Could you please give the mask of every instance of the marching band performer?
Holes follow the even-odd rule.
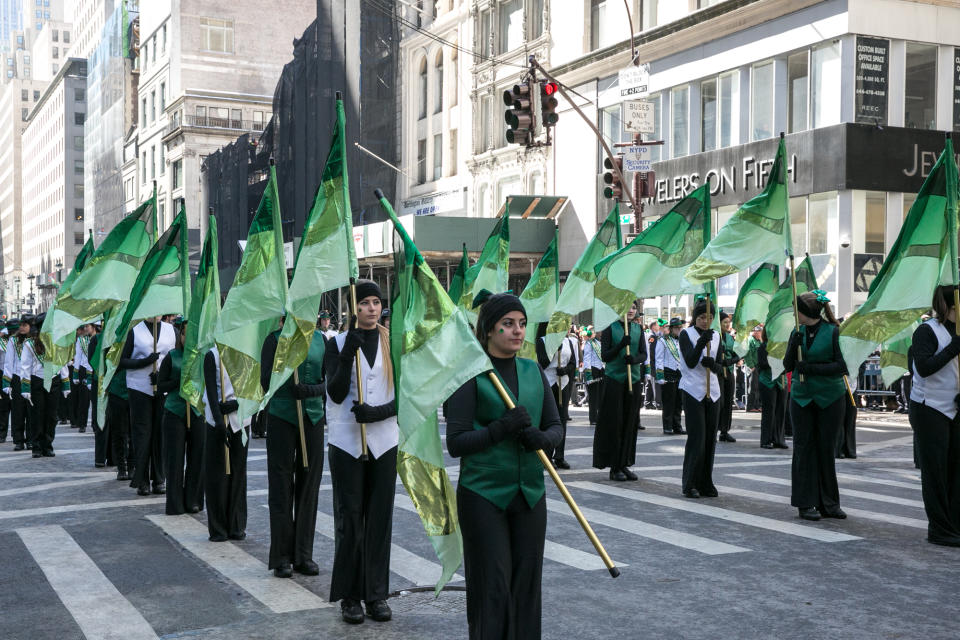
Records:
[[[844,519],[846,515],[839,506],[839,491],[835,467],[835,445],[847,398],[843,377],[846,373],[846,366],[839,347],[839,329],[825,292],[820,290],[800,294],[796,299],[800,328],[791,332],[783,364],[785,371],[792,372],[790,411],[792,415],[794,439],[791,504],[798,508],[800,518],[817,521],[822,517]]]
[[[679,391],[679,385],[681,377],[680,366],[681,356],[678,339],[683,326],[683,321],[676,317],[669,320],[668,329],[659,340],[659,344],[656,350],[656,383],[661,386],[662,423],[664,434],[686,434],[681,421],[682,403]]]
[[[516,357],[523,344],[526,328],[526,313],[519,298],[509,293],[490,295],[481,305],[477,322],[477,338],[485,348],[502,383],[516,401],[516,408],[508,410],[487,374],[479,375],[456,391],[447,404],[447,447],[450,455],[461,460],[457,493],[458,514],[463,537],[469,633],[470,639],[536,639],[541,637],[541,579],[547,514],[542,465],[535,452],[538,448],[548,452],[560,441],[562,425],[548,381],[536,362]]]
[[[541,323],[539,329],[542,334],[538,338],[536,345],[536,357],[552,390],[552,395],[557,404],[562,426],[562,436],[551,456],[555,467],[559,469],[570,469],[570,464],[564,459],[566,432],[566,426],[569,421],[569,404],[578,368],[579,345],[577,339],[569,333],[563,340],[559,349],[551,358],[547,355],[545,345],[545,336],[547,323]]]
[[[82,325],[75,343],[74,370],[74,377],[76,384],[71,386],[71,396],[75,396],[74,424],[80,433],[86,432],[90,402],[90,393],[86,385],[91,373],[91,369],[87,353],[90,340],[90,325]],[[102,441],[99,451],[95,451],[95,465],[102,468],[105,464],[105,453]]]
[[[584,332],[583,358],[585,371],[589,371],[589,379],[587,383],[588,413],[589,423],[592,427],[596,425],[600,402],[600,392],[603,380],[604,363],[600,356],[601,348],[600,341],[594,334],[592,327],[587,327]]]
[[[785,449],[789,448],[785,442],[785,417],[787,394],[785,388],[785,381],[782,372],[774,381],[768,358],[768,338],[765,327],[760,329],[760,344],[756,351],[756,358],[755,375],[757,379],[761,408],[760,447],[766,449],[780,448]]]
[[[5,443],[7,437],[10,420],[11,401],[10,390],[7,385],[6,374],[3,374],[4,378],[4,382],[0,388],[0,443]],[[0,369],[5,364],[6,358],[6,354],[9,343],[9,337],[12,330],[8,321],[7,325],[0,331]]]
[[[723,345],[724,357],[720,362],[722,369],[722,395],[719,422],[719,441],[733,443],[737,440],[729,434],[732,424],[732,414],[736,384],[735,364],[741,359],[734,351],[735,340],[730,333],[732,320],[728,314],[722,311],[720,315],[721,327],[721,338]]]
[[[61,391],[65,397],[69,389],[69,377],[66,366],[62,368],[58,376],[54,376],[49,392],[44,387],[44,377],[43,366],[45,351],[43,344],[39,339],[39,331],[46,314],[31,317],[29,335],[23,346],[20,359],[20,373],[21,397],[30,405],[32,435],[31,439],[34,458],[55,456],[52,444],[55,436]]]
[[[3,382],[4,388],[9,390],[11,402],[11,434],[15,445],[14,452],[32,448],[29,406],[21,394],[20,361],[24,343],[30,330],[30,316],[25,316],[16,321],[16,331],[7,341],[8,345],[5,355],[3,371]]]

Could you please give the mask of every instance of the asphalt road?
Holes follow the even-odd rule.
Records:
[[[720,498],[689,500],[681,497],[679,484],[684,436],[663,436],[657,412],[645,412],[638,445],[637,482],[610,483],[605,472],[590,468],[592,437],[585,410],[575,409],[566,447],[573,469],[562,475],[623,575],[611,579],[558,493],[548,482],[549,516],[543,578],[543,637],[548,638],[958,638],[956,615],[960,594],[960,550],[927,544],[918,472],[912,464],[911,433],[904,416],[862,413],[858,429],[859,459],[837,461],[845,521],[804,522],[789,505],[790,451],[763,450],[758,447],[759,414],[735,413],[735,443],[718,443],[715,473]],[[32,459],[28,452],[13,452],[9,439],[0,449],[0,638],[34,640],[177,638],[466,638],[465,598],[461,578],[435,599],[428,588],[439,574],[438,563],[400,484],[394,522],[391,584],[394,621],[350,627],[340,620],[338,606],[327,602],[333,546],[329,476],[323,479],[314,556],[322,571],[318,577],[276,580],[266,568],[269,541],[264,440],[252,440],[250,449],[247,540],[215,544],[206,541],[205,516],[163,516],[163,497],[140,498],[110,471],[93,469],[93,437],[60,425],[55,443],[57,458]]]

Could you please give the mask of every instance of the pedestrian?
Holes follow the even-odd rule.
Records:
[[[290,578],[293,572],[313,576],[319,574],[319,568],[313,559],[313,550],[319,491],[324,461],[325,394],[324,373],[325,338],[321,330],[315,329],[305,360],[298,368],[298,380],[291,375],[269,400],[264,416],[268,422],[266,447],[267,453],[268,499],[270,522],[270,546],[268,566],[277,578]],[[261,352],[260,382],[264,391],[269,390],[280,330],[267,337]],[[306,460],[301,447],[298,410],[302,421]]]
[[[460,460],[457,506],[463,541],[469,635],[470,639],[537,639],[541,637],[541,583],[547,514],[542,464],[535,450],[548,451],[560,441],[562,426],[550,385],[536,362],[516,357],[524,341],[527,317],[520,299],[508,292],[489,296],[480,307],[477,323],[477,336],[491,360],[501,385],[511,394],[517,407],[508,410],[487,373],[466,382],[449,398],[446,441],[449,455]]]
[[[683,321],[679,318],[675,317],[670,319],[667,332],[661,337],[656,354],[656,379],[661,388],[661,408],[662,422],[664,434],[670,435],[674,434],[681,435],[687,434],[681,423],[682,403],[679,391],[679,386],[681,375],[679,342],[678,338],[683,328]]]
[[[600,341],[595,335],[592,327],[587,327],[584,334],[585,340],[583,348],[583,358],[585,373],[590,377],[587,381],[588,417],[590,426],[596,425],[599,408],[604,369],[604,363],[600,355],[601,348]]]
[[[784,430],[787,395],[785,389],[785,382],[783,372],[773,379],[768,356],[768,337],[765,329],[761,329],[761,343],[756,353],[757,363],[755,368],[758,384],[761,408],[760,443],[761,448],[768,449],[778,448],[787,449]]]
[[[16,324],[16,331],[9,339],[4,361],[4,388],[8,388],[11,401],[11,433],[14,444],[14,451],[21,451],[25,449],[32,449],[32,441],[29,436],[32,432],[30,425],[30,413],[29,406],[21,394],[20,363],[23,346],[30,329],[30,316],[24,316],[10,324]]]
[[[53,444],[58,417],[58,407],[62,393],[65,401],[69,386],[69,372],[65,365],[58,375],[54,375],[49,391],[45,390],[43,365],[46,355],[45,348],[38,336],[46,313],[30,317],[28,338],[24,341],[20,359],[20,378],[21,396],[29,406],[31,417],[30,423],[32,430],[31,440],[32,444],[33,458],[46,457],[54,457]]]
[[[718,440],[724,442],[735,443],[736,439],[729,433],[732,425],[732,412],[735,398],[736,382],[735,365],[741,359],[734,351],[735,342],[731,332],[732,319],[724,312],[720,312],[721,336],[724,356],[720,363],[722,368],[721,389],[722,396],[718,429],[719,433]]]
[[[682,477],[682,494],[688,498],[717,497],[718,493],[712,479],[712,475],[720,410],[721,391],[719,378],[722,374],[721,362],[724,356],[720,334],[711,329],[715,308],[710,299],[702,299],[694,305],[692,325],[681,333],[679,339],[681,358],[681,379],[679,384],[688,434],[685,448]]]
[[[576,338],[571,332],[564,338],[558,351],[550,358],[546,352],[545,341],[546,323],[541,323],[538,329],[539,336],[536,345],[536,352],[538,363],[543,370],[552,391],[552,396],[557,404],[562,427],[562,436],[554,451],[546,453],[552,456],[554,467],[561,469],[570,469],[570,464],[564,459],[567,423],[569,422],[569,404],[578,367],[579,347]]]
[[[366,615],[377,621],[389,621],[393,615],[386,601],[389,593],[389,574],[393,507],[396,490],[398,430],[388,330],[378,323],[382,309],[382,294],[375,282],[362,280],[356,284],[357,326],[331,340],[325,349],[324,364],[327,388],[328,452],[332,484],[335,528],[335,553],[331,582],[330,602],[341,601],[341,616],[347,623],[358,624],[364,622],[364,600]],[[363,384],[363,398],[357,393],[357,360]],[[361,442],[361,425],[366,425],[366,457]]]
[[[960,547],[960,424],[957,420],[959,396],[957,395],[960,378],[957,359],[960,354],[960,337],[956,330],[957,310],[953,303],[954,287],[942,285],[935,290],[932,303],[934,317],[921,324],[913,334],[911,350],[913,374],[909,418],[915,435],[916,451],[920,464],[923,505],[928,518],[928,541],[934,544]]]
[[[638,310],[637,302],[634,302],[627,314],[627,322],[616,321],[601,332],[601,357],[605,363],[605,380],[601,397],[601,404],[593,445],[593,467],[601,469],[610,467],[609,478],[616,481],[637,480],[638,476],[628,468],[635,463],[639,412],[643,399],[641,382],[644,374],[643,365],[646,360],[646,343],[641,327],[636,327],[633,322]],[[630,334],[626,335],[625,324],[630,327]],[[628,378],[633,386],[628,385]]]
[[[209,541],[222,542],[229,540],[242,540],[246,538],[247,508],[246,500],[247,482],[247,446],[249,433],[248,424],[241,421],[238,412],[239,406],[229,373],[223,365],[217,347],[213,346],[204,357],[205,408],[206,436],[204,447],[204,492],[206,501]]]
[[[161,422],[164,458],[164,473],[166,480],[166,515],[201,512],[204,503],[203,474],[204,449],[206,434],[203,415],[189,406],[190,416],[187,420],[187,403],[180,394],[184,341],[187,323],[180,317],[174,324],[176,331],[176,345],[161,362],[156,379],[157,392],[165,395]]]
[[[176,335],[172,326],[157,317],[141,321],[128,332],[117,369],[126,370],[126,376],[133,455],[133,484],[140,496],[166,493],[162,449],[162,398],[151,381],[151,373],[156,373],[163,360],[176,344]]]
[[[844,519],[846,515],[839,505],[839,492],[835,467],[835,442],[843,419],[844,405],[847,400],[843,377],[846,373],[846,366],[839,345],[839,329],[825,292],[820,290],[800,294],[796,299],[800,328],[791,332],[783,364],[786,371],[792,372],[790,410],[794,437],[791,502],[803,519],[818,520],[823,517]]]

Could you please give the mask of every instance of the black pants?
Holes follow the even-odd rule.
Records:
[[[162,430],[160,426],[162,405],[162,397],[150,395],[128,388],[128,397],[130,413],[130,423],[134,461],[133,486],[139,489],[150,488],[151,482],[154,488],[164,483]]]
[[[392,448],[374,460],[372,456],[365,462],[336,447],[331,445],[328,452],[332,484],[335,527],[335,553],[329,602],[347,599],[371,601],[386,599],[389,593],[389,572],[393,508],[396,491],[396,469],[397,447]]]
[[[784,420],[784,413],[786,409],[786,393],[784,389],[776,385],[768,387],[762,383],[758,385],[761,408],[760,444],[779,445],[785,445]]]
[[[720,434],[725,435],[729,433],[732,423],[732,413],[734,402],[735,386],[736,388],[735,374],[725,369],[724,373],[719,379],[721,390],[721,403],[718,429]]]
[[[268,498],[270,521],[270,547],[268,568],[273,569],[290,564],[298,565],[313,559],[313,546],[316,527],[318,496],[324,464],[324,423],[313,424],[304,416],[304,433],[306,442],[308,467],[304,468],[298,426],[263,411],[262,418],[268,422],[266,442],[268,479]]]
[[[23,399],[20,391],[21,381],[19,375],[13,375],[11,383],[11,431],[13,440],[15,444],[23,444],[30,443],[31,439],[27,437],[27,433],[33,433],[29,430],[30,412],[30,408],[27,402]]]
[[[712,478],[718,426],[720,403],[712,401],[707,395],[701,402],[685,391],[680,391],[682,400],[688,434],[685,449],[682,477],[682,487],[685,492],[695,488],[699,493],[716,491]]]
[[[595,368],[591,368],[591,379],[587,385],[588,408],[589,422],[592,426],[596,424],[600,398],[600,393],[603,377],[603,369]]]
[[[10,396],[6,393],[0,393],[0,440],[5,440],[7,436],[8,432],[12,402]]]
[[[759,374],[758,370],[754,367],[746,383],[747,389],[746,408],[748,411],[753,410],[761,409],[759,394],[759,389],[760,385],[758,376]]]
[[[130,468],[133,462],[131,458],[130,415],[128,401],[112,393],[108,393],[106,418],[108,425],[109,439],[113,460],[119,470],[125,470]]]
[[[574,386],[574,380],[571,376],[569,381],[562,391],[559,388],[558,384],[554,384],[551,389],[554,399],[559,398],[558,403],[558,413],[561,420],[562,432],[562,436],[559,444],[555,447],[551,457],[555,460],[560,460],[564,459],[566,432],[569,419],[569,404]]]
[[[71,398],[76,397],[76,403],[73,421],[74,426],[78,427],[81,432],[85,432],[88,422],[88,414],[90,407],[90,391],[85,384],[79,383],[71,392]]]
[[[204,446],[206,437],[205,421],[202,417],[192,414],[189,429],[184,418],[164,409],[162,415],[162,427],[164,446],[165,476],[167,480],[166,505],[166,515],[181,515],[191,508],[203,509],[203,489]]]
[[[61,392],[61,385],[59,377],[54,377],[52,385],[49,392],[44,389],[42,378],[33,376],[31,380],[31,425],[32,433],[31,440],[34,452],[48,453],[53,451],[53,444],[58,416],[58,409]]]
[[[682,403],[679,390],[679,374],[668,370],[665,374],[665,379],[662,385],[661,395],[662,399],[662,418],[663,428],[665,432],[678,432],[682,431],[681,415],[682,415]]]
[[[226,474],[226,452],[222,437],[217,433],[212,425],[206,424],[207,431],[204,449],[204,488],[209,536],[211,541],[219,541],[244,538],[247,519],[247,448],[243,443],[243,431],[234,432],[227,426],[229,446],[230,475]]]
[[[856,458],[856,422],[858,411],[856,407],[845,394],[844,399],[843,419],[841,427],[837,431],[837,442],[835,454],[838,457]]]
[[[457,490],[457,506],[463,541],[469,635],[472,640],[516,640],[539,639],[541,635],[541,581],[547,513],[544,495],[532,509],[519,492],[504,511],[481,496],[461,486]]]
[[[95,455],[95,463],[102,463],[113,462],[113,457],[110,448],[109,434],[106,421],[101,425],[97,415],[98,409],[97,386],[95,381],[86,393],[90,404],[90,422],[94,433]]]
[[[251,427],[252,437],[261,438],[265,437],[267,426],[267,414],[264,410],[263,412],[258,412],[251,418]]]
[[[960,544],[960,423],[951,420],[941,413],[923,404],[911,401],[909,412],[910,422],[916,436],[917,451],[920,461],[923,502],[928,519],[928,539],[933,542]]]
[[[844,395],[823,409],[812,401],[804,407],[791,400],[791,410],[794,430],[791,505],[800,508],[818,507],[822,512],[833,510],[839,506],[839,491],[835,467],[835,453],[836,433],[843,420],[844,402],[849,402]]]

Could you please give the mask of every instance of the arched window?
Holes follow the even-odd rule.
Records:
[[[443,108],[443,50],[437,52],[435,63],[434,76],[434,113],[440,113]]]
[[[427,114],[427,61],[425,57],[421,59],[419,75],[419,84],[418,88],[419,100],[419,118],[425,118]]]

